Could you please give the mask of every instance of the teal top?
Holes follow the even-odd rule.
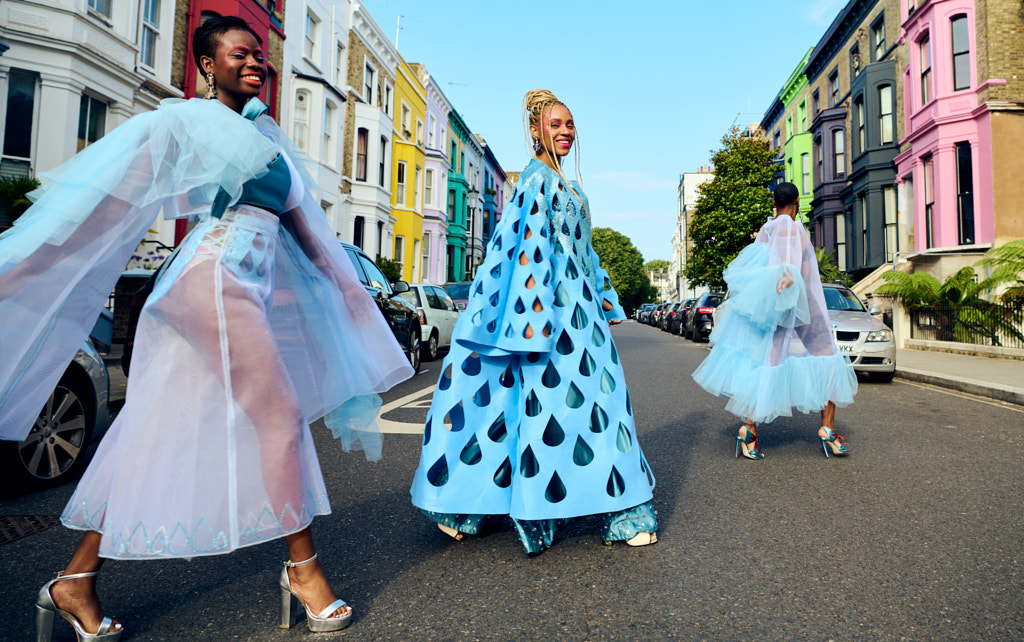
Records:
[[[282,212],[291,189],[291,173],[283,155],[279,155],[269,165],[268,173],[244,183],[240,197],[235,204],[253,206],[276,214]],[[230,203],[230,195],[222,189],[217,194],[212,204],[211,217],[220,218]],[[266,111],[266,107],[257,99],[249,101],[242,113],[243,117],[252,121]]]

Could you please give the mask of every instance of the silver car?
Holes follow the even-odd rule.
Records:
[[[882,382],[889,382],[893,379],[896,361],[896,350],[892,330],[871,315],[878,312],[873,308],[869,311],[849,288],[836,284],[823,284],[824,295],[836,343],[842,353],[848,355],[856,372],[868,374],[871,379]]]
[[[446,350],[450,348],[452,333],[459,314],[456,304],[446,291],[440,286],[424,283],[410,284],[410,290],[397,295],[414,306],[420,319],[422,354],[423,360],[432,361],[437,359],[439,350]]]

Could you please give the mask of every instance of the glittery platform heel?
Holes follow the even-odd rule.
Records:
[[[292,590],[288,573],[288,569],[309,564],[318,558],[315,553],[310,559],[299,562],[285,561],[280,580],[281,596],[281,619],[280,628],[289,629],[294,626],[297,620],[299,610],[295,604],[301,605],[306,612],[308,629],[313,632],[331,632],[343,629],[350,624],[352,613],[351,609],[345,616],[335,617],[329,617],[347,603],[343,600],[337,599],[318,614],[313,613]]]

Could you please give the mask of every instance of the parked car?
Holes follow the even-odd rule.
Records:
[[[713,314],[715,309],[721,302],[725,295],[718,293],[706,293],[699,296],[694,303],[687,317],[684,336],[696,342],[706,341],[711,333],[713,326]]]
[[[657,326],[658,321],[661,312],[666,304],[662,303],[659,303],[652,309],[648,316],[647,320],[647,324],[653,326]]]
[[[472,282],[446,283],[443,288],[454,302],[459,311],[465,310],[468,300],[470,289]]]
[[[107,368],[94,343],[109,343],[109,338],[87,338],[63,374],[41,410],[37,419],[28,436],[23,441],[0,441],[0,468],[5,478],[5,487],[18,492],[35,491],[53,487],[77,478],[86,463],[89,446],[105,434],[110,425],[109,406],[110,386]],[[96,327],[108,325],[105,320]]]
[[[848,355],[856,372],[866,374],[872,379],[881,382],[891,382],[894,376],[896,357],[896,349],[891,329],[872,315],[878,313],[876,308],[866,309],[855,293],[845,286],[837,284],[823,284],[824,297],[833,329],[836,343],[842,353]]]
[[[646,321],[646,315],[649,311],[655,307],[655,304],[649,303],[644,303],[638,308],[634,310],[634,318],[641,323]]]
[[[666,307],[659,321],[659,328],[664,331],[669,331],[672,318],[673,318],[676,311],[681,304],[681,302],[671,302]]]
[[[414,307],[397,295],[409,291],[410,287],[406,282],[399,280],[392,284],[369,256],[356,246],[342,242],[343,246],[354,266],[357,274],[364,287],[377,304],[399,344],[407,356],[414,371],[418,373],[421,365],[421,339],[422,335],[419,317]]]
[[[696,298],[687,298],[676,309],[671,321],[669,332],[673,334],[678,334],[682,335],[688,313],[689,313]]]
[[[420,323],[421,331],[422,358],[431,361],[436,360],[440,349],[446,350],[450,347],[453,330],[460,311],[444,289],[436,285],[422,283],[420,284],[410,284],[410,290],[398,295],[416,308]]]

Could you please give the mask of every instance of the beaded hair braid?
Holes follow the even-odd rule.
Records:
[[[525,134],[531,149],[533,140],[529,130],[531,126],[536,127],[538,131],[542,132],[541,120],[544,110],[559,104],[567,109],[569,108],[551,92],[543,89],[535,89],[527,92],[524,98],[523,114]],[[583,203],[583,199],[570,186],[560,167],[561,160],[545,147],[545,151],[556,160],[555,171],[562,179],[569,190]],[[580,152],[578,130],[574,141],[575,155],[575,166],[578,184],[582,184],[582,179],[580,173]]]

